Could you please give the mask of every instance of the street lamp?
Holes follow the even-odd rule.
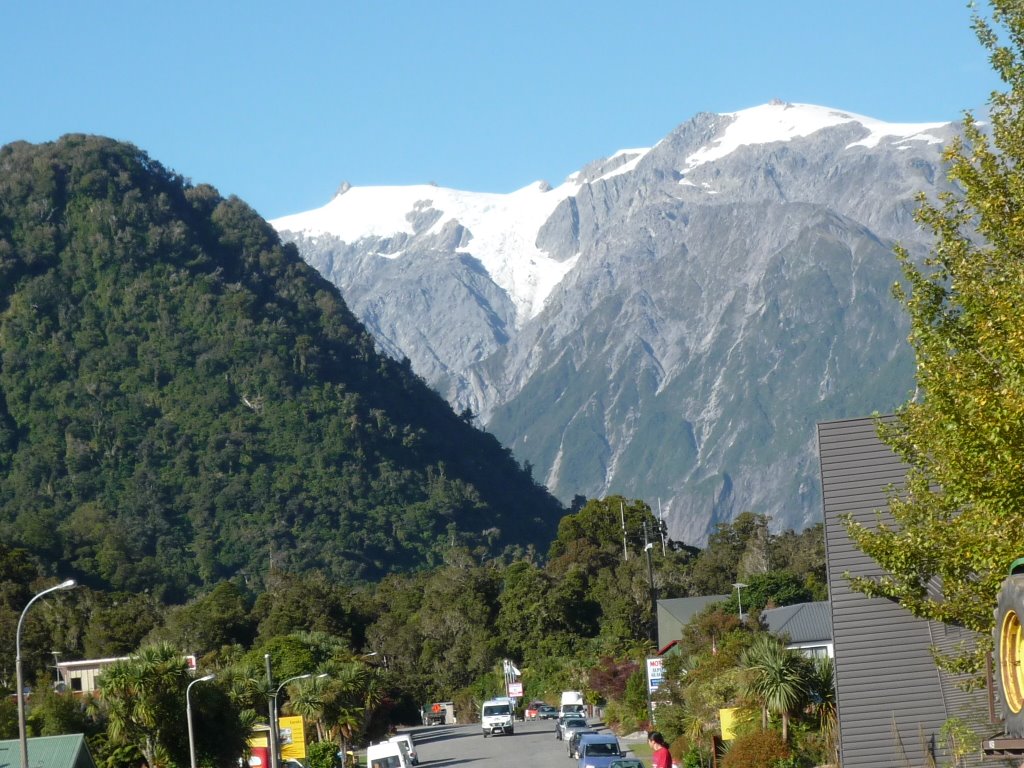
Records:
[[[194,734],[191,704],[189,696],[191,689],[195,684],[213,679],[215,674],[209,674],[196,679],[189,683],[186,689],[186,704],[188,733],[190,756],[190,764],[191,768],[197,768],[197,764],[194,740]]]
[[[278,768],[279,739],[277,713],[277,699],[282,689],[289,683],[298,680],[313,677],[312,672],[288,678],[278,685],[275,691],[270,697],[268,702],[269,710],[269,744],[271,768]],[[268,686],[273,688],[270,654],[265,654],[265,662]],[[328,677],[328,673],[322,673],[315,676],[319,679]]]
[[[742,604],[742,595],[741,590],[749,585],[742,583],[738,582],[731,585],[737,589],[738,605],[739,618],[742,622],[743,619]]]
[[[16,681],[17,687],[19,736],[21,757],[20,768],[28,768],[28,750],[25,719],[24,689],[21,654],[20,649],[20,637],[23,621],[28,610],[34,602],[45,595],[58,590],[73,588],[76,584],[75,579],[69,579],[59,584],[44,590],[35,595],[24,608],[20,616],[16,631]]]

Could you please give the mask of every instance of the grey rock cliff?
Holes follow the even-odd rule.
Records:
[[[536,245],[558,264],[575,262],[534,317],[517,317],[513,300],[483,267],[471,229],[451,221],[437,234],[429,202],[410,214],[414,233],[344,243],[332,237],[284,231],[310,262],[336,284],[388,353],[411,359],[414,369],[460,409],[468,408],[562,499],[621,493],[664,508],[673,537],[701,544],[716,525],[745,510],[769,514],[778,527],[801,527],[821,517],[815,425],[818,421],[893,410],[914,388],[905,314],[889,293],[900,275],[891,247],[898,241],[920,256],[929,242],[912,218],[918,191],[931,195],[947,188],[937,141],[883,140],[871,148],[857,144],[869,131],[853,121],[788,141],[743,145],[723,157],[691,168],[686,159],[719,139],[732,117],[700,113],[640,158],[626,154],[592,164],[577,174],[578,192],[559,203],[536,233]],[[957,128],[952,125],[930,133],[947,140]]]

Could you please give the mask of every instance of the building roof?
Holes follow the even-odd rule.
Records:
[[[776,635],[787,635],[792,643],[801,643],[832,640],[831,609],[829,600],[819,602],[803,603],[766,610],[761,613],[761,617],[770,632]]]
[[[27,738],[29,768],[97,768],[88,748],[84,736],[80,734]],[[16,766],[20,765],[20,740],[0,740],[0,767]]]
[[[707,606],[715,603],[722,602],[729,599],[730,595],[711,595],[694,597],[659,600],[657,604],[659,609],[666,611],[682,625],[686,625],[693,617]]]

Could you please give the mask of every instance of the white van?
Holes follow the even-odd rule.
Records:
[[[387,741],[376,744],[371,744],[367,749],[366,759],[368,768],[411,768],[411,761],[408,755],[406,745],[402,742]]]
[[[481,721],[483,736],[493,735],[499,733],[510,735],[514,734],[513,717],[514,707],[513,702],[510,698],[504,697],[484,701],[481,710]]]
[[[406,745],[407,750],[407,754],[410,760],[412,766],[416,766],[418,763],[418,759],[413,739],[410,733],[406,732],[391,737],[388,741],[395,742],[400,742]]]

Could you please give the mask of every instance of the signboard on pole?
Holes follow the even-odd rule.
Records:
[[[648,692],[653,693],[659,687],[663,680],[664,674],[663,660],[660,656],[646,659],[647,668]]]
[[[306,744],[303,719],[301,716],[279,717],[279,727],[281,750],[281,756],[283,760],[294,759],[301,759],[306,757]]]
[[[511,698],[521,698],[523,695],[523,686],[521,682],[509,682],[507,685],[507,695]]]

